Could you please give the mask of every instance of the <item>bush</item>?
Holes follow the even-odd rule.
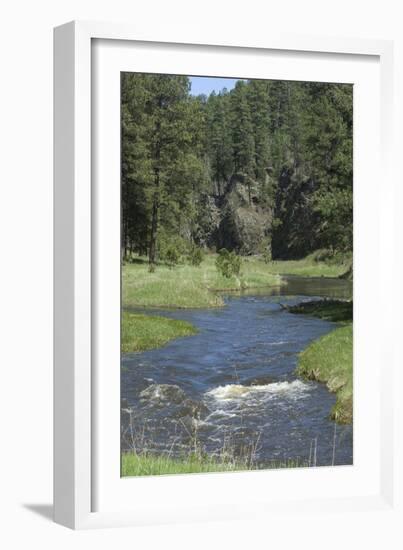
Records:
[[[266,263],[268,263],[272,262],[272,248],[271,237],[267,236],[268,237],[263,238],[260,243],[258,249],[259,254],[261,255],[261,259]]]
[[[199,267],[202,262],[204,258],[204,255],[202,249],[195,246],[193,246],[190,251],[188,256],[189,262],[192,266],[194,266]]]
[[[241,266],[241,258],[234,253],[236,252],[230,252],[225,249],[221,249],[217,257],[216,262],[216,267],[219,272],[225,277],[229,278],[234,275],[239,275]]]
[[[161,262],[165,262],[171,266],[178,264],[181,260],[182,256],[187,256],[189,249],[189,245],[187,241],[178,235],[168,235],[165,231],[161,231],[158,237],[158,258]]]
[[[175,245],[169,245],[165,253],[165,258],[170,267],[172,267],[178,264],[180,259],[180,253],[178,249]]]

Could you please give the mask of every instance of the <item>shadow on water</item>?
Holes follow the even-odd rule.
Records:
[[[179,456],[189,446],[195,433],[204,450],[211,455],[219,454],[228,442],[235,454],[241,455],[246,447],[253,448],[256,467],[264,467],[273,461],[288,459],[311,462],[313,441],[316,447],[315,460],[316,465],[353,464],[352,425],[335,427],[328,416],[336,398],[321,383],[298,380],[294,374],[300,352],[312,341],[334,329],[335,323],[303,315],[292,315],[281,304],[293,305],[307,297],[329,296],[346,299],[352,296],[352,285],[348,280],[293,277],[289,276],[285,287],[225,294],[226,308],[195,310],[151,310],[150,315],[162,314],[168,317],[189,321],[200,330],[196,336],[171,341],[167,346],[142,353],[122,355],[121,383],[122,393],[122,449],[134,448]]]

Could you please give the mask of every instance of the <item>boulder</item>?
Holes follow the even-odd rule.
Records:
[[[255,377],[251,379],[245,381],[244,384],[246,386],[261,386],[270,384],[276,382],[276,381],[273,377],[266,375],[262,375],[264,376]]]
[[[147,400],[158,403],[168,403],[181,404],[186,398],[186,394],[180,387],[176,385],[164,384],[152,384],[139,394],[142,401]]]
[[[180,416],[189,416],[193,418],[199,418],[203,415],[207,415],[210,411],[203,403],[199,401],[195,401],[191,399],[186,399],[183,403],[181,407],[179,412]]]

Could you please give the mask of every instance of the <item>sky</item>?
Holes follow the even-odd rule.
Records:
[[[217,93],[224,88],[231,90],[235,85],[238,79],[228,78],[199,77],[190,77],[191,85],[191,94],[194,95],[204,94],[208,96],[213,90]]]

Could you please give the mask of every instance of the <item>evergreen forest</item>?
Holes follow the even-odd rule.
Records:
[[[191,82],[187,76],[134,73],[121,73],[121,108],[122,254],[124,258],[137,254],[147,257],[151,267],[171,254],[175,256],[196,249],[215,252],[224,249],[243,256],[262,255],[269,260],[300,259],[315,251],[325,250],[327,254],[351,253],[353,244],[353,164],[352,160],[353,118],[353,86],[345,84],[264,80],[238,80],[233,90],[196,96],[191,94]]]

